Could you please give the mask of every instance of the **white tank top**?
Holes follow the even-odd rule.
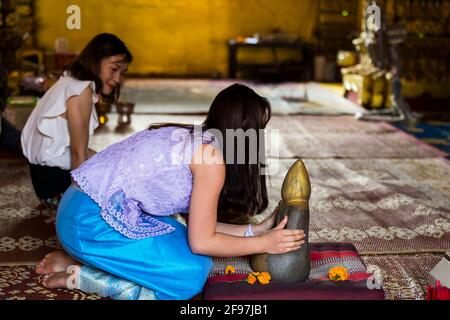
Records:
[[[29,117],[21,134],[21,142],[24,155],[32,164],[44,165],[69,170],[71,165],[70,144],[70,138],[67,120],[60,116],[67,111],[67,107],[66,102],[70,97],[79,95],[89,86],[91,87],[93,94],[92,110],[89,125],[89,135],[91,136],[99,123],[94,104],[98,101],[98,97],[95,93],[95,81],[81,81],[73,78],[65,72],[60,79],[51,87],[39,101]]]

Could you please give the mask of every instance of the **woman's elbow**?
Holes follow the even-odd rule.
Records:
[[[189,245],[191,249],[191,251],[195,254],[203,255],[207,255],[207,249],[205,243],[206,242],[195,240],[189,240]]]

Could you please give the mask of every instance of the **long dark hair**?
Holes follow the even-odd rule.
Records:
[[[124,55],[123,62],[131,63],[132,59],[132,55],[122,40],[121,40],[115,35],[107,33],[103,33],[96,36],[88,43],[75,60],[66,66],[65,70],[69,72],[71,76],[79,80],[89,80],[95,82],[96,93],[101,93],[103,83],[99,76],[101,60],[116,55]],[[108,100],[117,101],[120,94],[120,87],[117,87],[108,97],[104,97]]]
[[[265,175],[261,173],[265,165],[265,161],[261,161],[265,154],[264,142],[259,139],[264,139],[264,135],[257,134],[257,161],[249,161],[250,139],[245,139],[245,163],[238,165],[236,158],[238,151],[237,143],[233,143],[235,150],[227,150],[227,129],[240,129],[244,130],[255,129],[259,134],[259,130],[264,129],[271,117],[271,107],[269,101],[265,98],[260,96],[247,86],[240,84],[233,84],[223,90],[216,96],[211,105],[207,117],[202,126],[202,130],[214,129],[220,131],[223,138],[222,150],[224,159],[227,159],[227,152],[234,152],[234,163],[226,163],[226,173],[224,185],[221,192],[218,205],[218,221],[232,223],[247,223],[251,216],[264,212],[268,205],[268,199]],[[175,124],[157,124],[149,127],[153,129],[173,125],[193,129],[193,125]]]

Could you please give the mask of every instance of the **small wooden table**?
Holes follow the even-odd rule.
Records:
[[[294,71],[298,71],[303,80],[307,81],[312,79],[313,71],[313,58],[311,46],[307,43],[299,39],[291,40],[286,40],[280,39],[270,40],[251,38],[246,38],[242,42],[235,39],[228,40],[229,69],[228,72],[230,78],[236,78],[238,69],[272,68],[276,72],[282,73],[283,69],[291,67]],[[301,61],[291,66],[286,66],[280,61],[275,61],[271,64],[239,63],[237,56],[238,50],[241,48],[253,48],[258,49],[265,48],[269,48],[274,51],[278,48],[284,48],[296,50],[301,54]]]

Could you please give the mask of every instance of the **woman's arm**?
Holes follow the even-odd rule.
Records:
[[[244,236],[245,232],[248,228],[248,224],[242,225],[231,224],[225,223],[217,222],[215,231],[221,233],[237,236]],[[255,230],[253,229],[254,234],[256,234]]]
[[[89,148],[88,147],[87,154],[88,159],[89,159],[94,156],[97,152]]]
[[[195,163],[190,165],[194,179],[190,205],[188,229],[189,244],[194,253],[213,256],[240,256],[259,253],[284,253],[298,249],[303,242],[304,234],[299,230],[288,230],[283,228],[287,222],[287,217],[275,228],[258,236],[252,237],[246,237],[222,233],[216,231],[217,219],[217,207],[220,194],[225,178],[225,165],[218,161],[214,164],[202,163]],[[200,156],[196,153],[214,155],[213,147],[209,145],[204,145],[195,152],[194,158]]]
[[[71,165],[72,170],[80,166],[85,161],[88,159],[89,122],[92,110],[92,91],[90,87],[87,87],[80,95],[71,97],[67,101],[67,117],[70,139]]]
[[[242,225],[233,224],[217,222],[216,227],[216,232],[226,233],[227,234],[239,236],[243,236],[247,230],[249,226],[248,224]],[[254,235],[259,235],[265,232],[274,227],[276,213],[278,212],[279,206],[270,214],[270,216],[265,219],[261,222],[257,224],[252,224],[251,228]]]

